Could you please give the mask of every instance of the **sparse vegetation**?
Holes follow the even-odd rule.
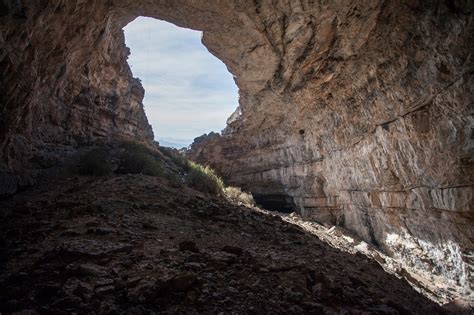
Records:
[[[221,178],[208,166],[205,167],[201,165],[197,164],[193,162],[188,162],[189,166],[189,170],[186,177],[186,181],[189,186],[194,188],[202,192],[217,196],[223,193],[224,184]]]
[[[190,187],[210,195],[217,196],[227,195],[229,199],[250,206],[254,204],[252,196],[235,187],[229,187],[224,189],[224,184],[221,178],[208,166],[204,166],[189,161],[176,150],[168,148],[160,147],[156,150],[140,143],[132,142],[125,142],[120,145],[120,149],[114,148],[109,148],[95,149],[81,156],[79,163],[78,174],[85,175],[104,176],[112,174],[112,172],[119,174],[141,174],[160,177],[168,179],[173,187],[181,187],[184,183]]]
[[[120,163],[116,173],[123,174],[141,174],[162,177],[168,179],[173,187],[179,187],[183,185],[183,180],[177,172],[166,168],[164,163],[162,154],[142,144],[134,142],[126,142],[122,144],[123,152],[120,158]],[[163,154],[162,150],[159,151]]]
[[[140,174],[155,176],[160,176],[164,175],[164,170],[162,165],[160,161],[156,160],[153,156],[146,154],[142,152],[135,152],[125,151],[122,156],[119,167],[117,171],[118,173],[127,174]]]
[[[128,142],[123,145],[124,151],[120,159],[120,164],[118,168],[117,172],[123,174],[141,174],[153,176],[165,176],[165,171],[162,162],[157,158],[156,153],[147,147],[138,143]]]
[[[241,189],[242,188],[229,186],[224,189],[225,194],[231,201],[243,204],[244,205],[250,207],[255,206],[255,202],[251,193],[248,193],[241,190]]]
[[[84,154],[80,157],[79,164],[78,173],[82,175],[105,176],[112,174],[112,168],[107,158],[107,153],[103,150],[95,149]]]
[[[149,147],[141,143],[130,141],[126,142],[123,142],[121,146],[126,152],[139,153],[150,155],[155,157],[159,156],[156,150],[153,150]]]
[[[164,147],[159,147],[160,152],[165,156],[169,158],[175,165],[181,168],[186,172],[190,170],[190,166],[189,164],[190,162],[182,155],[176,150],[170,148]]]

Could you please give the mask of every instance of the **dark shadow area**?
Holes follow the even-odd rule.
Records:
[[[291,213],[296,211],[296,206],[294,202],[292,197],[286,195],[274,194],[253,194],[255,202],[263,208],[271,211],[275,211],[285,213]]]
[[[45,179],[39,184],[0,203],[1,212],[0,229],[0,313],[6,313],[33,310],[39,314],[80,313],[126,314],[173,313],[214,313],[225,312],[264,314],[321,314],[370,312],[380,314],[443,313],[439,306],[414,290],[407,282],[385,272],[379,264],[360,254],[353,255],[334,248],[313,235],[305,233],[301,228],[283,221],[281,217],[234,204],[221,197],[213,197],[182,185],[174,185],[167,177],[136,174],[100,176],[68,176],[64,174],[54,179]],[[281,209],[288,209],[290,203],[282,196],[265,200]]]

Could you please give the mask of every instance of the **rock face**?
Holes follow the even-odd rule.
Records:
[[[260,65],[266,71],[272,68],[273,74],[270,80],[263,78],[259,87],[240,84],[241,93],[239,113],[234,114],[224,135],[200,140],[187,155],[194,160],[212,165],[229,182],[251,191],[261,205],[286,211],[293,209],[309,219],[330,224],[340,224],[404,262],[408,267],[441,275],[470,292],[474,233],[473,224],[473,132],[474,70],[470,52],[473,48],[472,8],[443,2],[435,6],[415,2],[399,3],[378,3],[372,2],[341,6],[296,5],[278,8],[262,4],[253,20],[255,32],[263,33],[267,42],[256,48],[271,47],[273,53],[264,53]]]
[[[470,1],[348,1],[342,2],[308,1],[248,1],[134,0],[98,1],[11,1],[0,3],[0,120],[0,166],[10,174],[0,177],[4,192],[14,192],[23,177],[11,176],[44,167],[75,146],[95,141],[121,139],[152,140],[152,135],[141,105],[143,90],[128,68],[122,28],[137,16],[143,15],[163,19],[184,27],[203,30],[203,43],[229,67],[240,90],[240,108],[230,119],[224,135],[201,140],[188,155],[195,160],[211,164],[230,182],[252,191],[260,203],[297,211],[305,218],[343,226],[415,269],[440,275],[468,292],[471,282],[469,271],[473,253],[473,133],[474,68],[471,53],[474,49],[473,7]]]
[[[101,139],[106,140],[114,138],[152,140],[153,135],[141,105],[144,91],[138,79],[133,79],[126,61],[128,52],[124,44],[123,32],[110,21],[108,10],[102,1],[67,1],[7,1],[0,9],[1,20],[0,29],[0,72],[3,76],[0,80],[0,120],[0,171],[21,171],[49,166],[74,147]],[[12,177],[6,192],[15,190],[15,184],[22,184]]]

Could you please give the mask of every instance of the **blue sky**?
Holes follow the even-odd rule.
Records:
[[[226,120],[238,106],[238,91],[232,76],[222,62],[210,53],[201,42],[201,32],[178,27],[170,23],[151,18],[139,17],[124,28],[126,44],[132,51],[128,61],[134,76],[140,78],[145,89],[144,107],[149,121],[153,128],[156,140],[160,141],[164,146],[168,143],[177,143],[180,147],[189,145],[195,137],[211,131],[220,132],[225,126]]]

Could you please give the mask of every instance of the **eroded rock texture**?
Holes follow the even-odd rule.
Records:
[[[30,1],[3,1],[1,6],[0,41],[1,102],[0,163],[5,170],[19,172],[43,167],[74,146],[99,140],[124,139],[151,140],[152,135],[141,105],[143,91],[138,82],[132,78],[126,62],[127,50],[123,43],[122,27],[139,15],[163,19],[179,25],[204,31],[203,41],[210,51],[226,63],[240,89],[240,109],[231,118],[225,135],[202,140],[190,153],[192,158],[212,165],[229,181],[252,191],[264,203],[296,210],[306,218],[344,226],[415,269],[440,275],[469,293],[469,261],[473,256],[473,110],[474,88],[472,52],[474,47],[473,7],[470,1],[238,1],[172,0],[59,1],[34,0]],[[2,176],[4,191],[14,191],[18,183]]]
[[[153,135],[141,105],[144,91],[138,79],[133,79],[126,60],[128,52],[124,44],[124,36],[120,27],[112,18],[105,1],[8,1],[2,5],[0,31],[0,72],[3,76],[0,80],[0,170],[24,173],[25,169],[36,169],[51,165],[74,147],[102,139],[106,140],[118,138],[152,140]],[[23,181],[3,173],[4,188],[0,192],[14,192],[17,185],[27,184],[30,179],[26,177]]]
[[[307,218],[331,224],[339,224],[380,247],[412,268],[443,275],[469,292],[473,242],[473,162],[472,115],[474,95],[473,63],[471,58],[473,31],[471,7],[457,3],[374,2],[333,5],[304,5],[291,1],[291,5],[273,6],[263,2],[247,24],[242,23],[263,37],[256,47],[243,57],[249,59],[267,47],[271,50],[260,57],[261,81],[249,85],[238,82],[241,89],[240,112],[230,119],[228,128],[222,137],[210,137],[193,146],[190,157],[204,163],[208,161],[231,183],[242,186],[256,194],[261,204],[282,209],[293,208]],[[265,76],[270,69],[273,74],[269,79]]]

